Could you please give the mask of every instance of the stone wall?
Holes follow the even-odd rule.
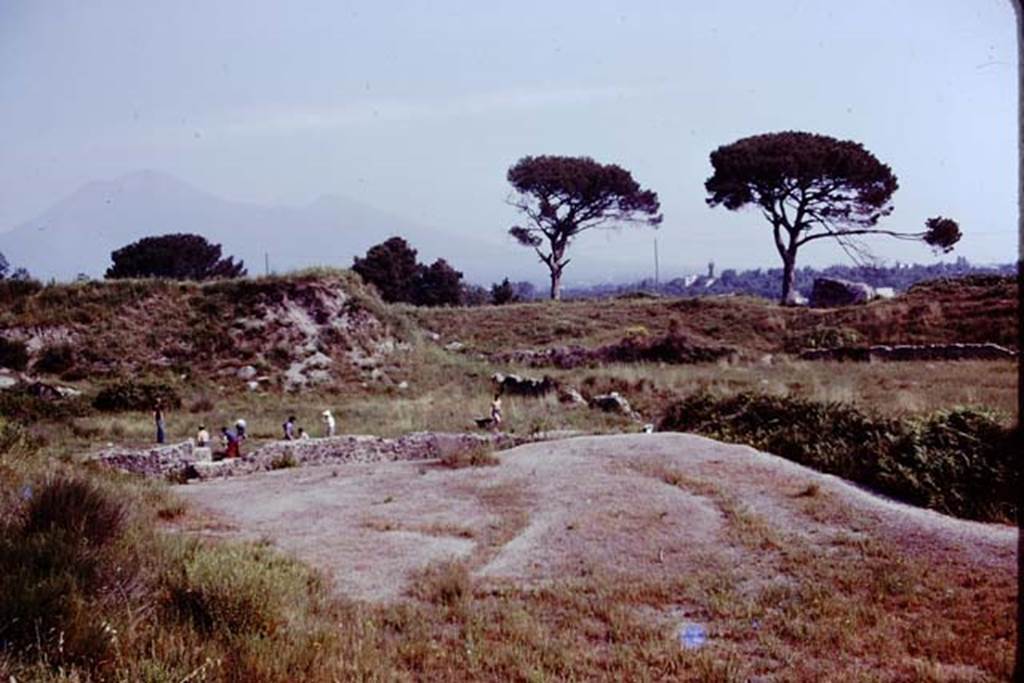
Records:
[[[204,460],[203,449],[196,449],[190,441],[164,447],[135,450],[120,448],[110,448],[96,454],[91,458],[101,465],[149,477],[167,478],[180,481],[232,476],[292,466],[357,462],[361,463],[439,458],[448,453],[488,444],[497,449],[509,448],[532,439],[505,434],[436,433],[421,432],[390,439],[374,436],[352,435],[296,441],[279,441],[264,445],[238,458],[215,461]]]
[[[840,347],[829,349],[814,349],[801,352],[799,358],[806,360],[870,361],[916,361],[939,360],[990,360],[1013,359],[1017,358],[1017,352],[993,343],[958,343],[954,344],[908,345],[882,345],[867,347]]]

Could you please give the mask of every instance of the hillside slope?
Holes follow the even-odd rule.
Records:
[[[786,351],[802,346],[811,335],[824,328],[833,328],[869,344],[981,343],[992,342],[1016,349],[1018,324],[1017,283],[1013,278],[980,276],[922,283],[892,300],[878,300],[865,305],[829,309],[787,308],[762,299],[732,296],[674,299],[627,298],[599,301],[534,302],[495,307],[409,310],[410,315],[426,329],[442,333],[446,340],[457,340],[484,352],[547,348],[569,344],[592,346],[616,341],[631,327],[657,336],[673,328],[700,343],[717,342],[755,353]]]
[[[239,381],[255,381],[291,389],[334,383],[374,373],[410,329],[401,318],[393,314],[353,272],[320,271],[280,278],[245,279],[204,284],[145,280],[98,282],[50,286],[16,296],[0,309],[0,337],[25,342],[33,362],[49,349],[68,347],[73,360],[64,375],[70,379],[172,373],[200,381],[211,376],[233,376]]]

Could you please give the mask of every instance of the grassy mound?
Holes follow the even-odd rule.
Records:
[[[745,393],[723,398],[699,392],[669,406],[658,425],[661,431],[688,431],[727,441],[744,443],[810,467],[848,479],[904,501],[960,517],[984,521],[1013,522],[1016,514],[1016,461],[1019,433],[1008,430],[991,413],[967,408],[938,412],[926,418],[898,420],[878,417],[843,403],[822,403],[797,398]]]

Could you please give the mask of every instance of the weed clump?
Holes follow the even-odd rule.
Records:
[[[285,469],[297,467],[299,463],[291,452],[286,452],[275,456],[270,463],[270,469],[273,470]]]
[[[788,397],[744,393],[722,398],[699,392],[669,406],[660,420],[659,430],[689,431],[732,442],[744,443],[824,472],[835,474],[907,502],[963,518],[1007,523],[1015,518],[1015,440],[1020,438],[988,412],[967,408],[939,412],[925,419],[891,419],[874,416],[844,403],[823,403]]]
[[[447,560],[430,565],[423,569],[412,582],[410,592],[412,596],[429,603],[444,606],[454,606],[470,596],[472,591],[471,580],[468,570],[464,563],[454,560]]]
[[[439,464],[450,469],[460,469],[470,467],[496,466],[501,462],[494,454],[490,446],[485,444],[475,446],[456,449],[443,454],[439,460]]]

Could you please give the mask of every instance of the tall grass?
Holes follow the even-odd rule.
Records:
[[[1019,432],[1007,428],[989,412],[963,408],[939,412],[925,418],[905,420],[878,417],[843,403],[823,403],[796,398],[744,393],[722,398],[703,393],[689,396],[668,406],[659,423],[660,430],[691,431],[727,441],[744,443],[800,463],[866,485],[907,502],[965,518],[1011,523],[1016,519],[1017,456],[1020,447]]]

